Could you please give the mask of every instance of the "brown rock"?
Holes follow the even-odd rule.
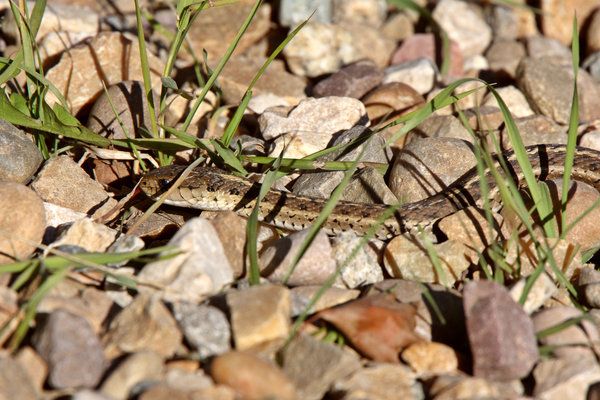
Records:
[[[579,29],[583,26],[586,19],[592,11],[598,6],[598,2],[587,0],[541,0],[540,4],[541,12],[541,28],[544,35],[557,39],[565,45],[571,45],[572,24],[575,12],[577,16]]]
[[[587,54],[591,54],[595,52],[600,51],[600,9],[596,9],[590,17],[589,20],[589,24],[587,28]]]
[[[225,254],[232,268],[235,280],[244,274],[244,269],[246,249],[246,220],[233,212],[218,213],[217,217],[210,221],[218,235],[223,246]]]
[[[497,238],[500,233],[500,227],[504,225],[501,215],[493,214],[494,221],[494,225],[490,226],[484,212],[471,206],[441,219],[438,224],[439,229],[446,235],[449,240],[454,240],[463,244],[469,248],[480,252]]]
[[[2,355],[0,358],[0,398],[7,399],[32,400],[36,400],[40,398],[40,394],[36,390],[31,382],[31,378],[20,364],[12,358],[6,355]]]
[[[442,343],[434,342],[421,341],[410,345],[402,352],[401,356],[402,360],[406,363],[420,376],[447,374],[455,372],[458,367],[458,357],[454,349]]]
[[[416,381],[416,374],[404,365],[398,365],[383,363],[372,363],[357,371],[350,376],[335,383],[334,390],[345,392],[345,398],[350,399],[375,399],[380,400],[409,399],[417,399],[424,398],[423,389],[420,383]]]
[[[288,377],[275,365],[249,353],[241,352],[229,352],[215,358],[211,364],[211,375],[216,383],[225,385],[234,389],[240,397],[249,400],[271,398],[286,400],[297,399],[295,387]]]
[[[15,357],[21,366],[27,373],[29,379],[36,389],[41,391],[47,378],[48,370],[48,366],[42,357],[31,347],[25,346],[19,350]]]
[[[370,122],[376,122],[383,117],[396,117],[400,114],[414,110],[418,106],[422,105],[425,100],[420,94],[408,85],[398,82],[393,82],[388,84],[382,85],[372,91],[366,96],[362,100],[365,105]]]
[[[367,59],[355,62],[344,67],[337,72],[319,82],[313,89],[313,96],[318,97],[336,96],[360,98],[379,84],[383,78],[383,71],[372,61]]]
[[[45,213],[42,201],[32,190],[21,184],[8,182],[0,182],[0,264],[12,262],[23,259],[30,255],[42,240],[46,224]]]
[[[159,380],[163,377],[164,369],[164,361],[162,357],[156,353],[149,351],[143,351],[129,355],[125,359],[121,361],[104,381],[100,390],[105,395],[117,399],[126,399],[130,397],[130,392],[135,386],[147,381]]]
[[[523,44],[515,40],[500,39],[493,42],[486,52],[486,57],[489,63],[489,69],[503,78],[509,78],[514,79],[518,65],[521,60],[526,54],[525,48]]]
[[[539,356],[533,324],[521,306],[514,302],[505,288],[492,281],[470,281],[465,285],[464,294],[464,305],[467,329],[473,360],[473,370],[476,377],[505,381],[522,378],[528,375]]]

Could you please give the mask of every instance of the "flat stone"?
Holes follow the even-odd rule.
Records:
[[[536,383],[534,393],[535,397],[544,400],[550,400],[588,398],[586,396],[589,386],[600,379],[600,368],[595,360],[571,358],[565,359],[552,359],[541,361],[534,370],[533,374]]]
[[[184,303],[175,303],[173,306],[174,316],[182,330],[186,340],[198,353],[201,358],[205,358],[224,353],[230,350],[231,328],[226,316],[222,311],[215,307],[208,305]]]
[[[544,345],[557,346],[589,346],[600,338],[597,327],[589,320],[583,319],[579,323],[568,326],[558,331],[540,338],[540,342]],[[582,317],[582,313],[574,307],[562,306],[547,308],[540,311],[533,316],[533,322],[537,333],[562,323],[570,319]]]
[[[311,21],[315,21],[327,23],[331,22],[332,14],[332,0],[308,0],[304,1],[290,0],[281,0],[279,7],[279,23],[283,26],[288,27],[292,27],[297,25],[310,17]]]
[[[334,382],[344,378],[361,367],[358,356],[333,344],[324,342],[303,333],[294,338],[282,353],[282,368],[298,389],[299,398],[309,400],[320,400]]]
[[[181,344],[182,335],[173,316],[159,298],[141,293],[135,297],[134,301],[122,310],[117,315],[110,323],[108,330],[104,338],[106,345],[106,353],[112,357],[124,353],[143,351],[152,351],[164,357],[172,357]]]
[[[114,199],[109,197],[101,184],[91,178],[77,163],[67,156],[58,156],[47,161],[31,186],[44,201],[48,202],[80,212],[96,216],[102,215],[112,209],[118,202]]]
[[[464,295],[464,301],[467,329],[473,360],[473,369],[475,377],[504,381],[523,378],[528,375],[539,357],[533,323],[519,305],[514,302],[505,288],[492,281],[470,281],[465,284]]]
[[[39,399],[40,395],[31,382],[31,378],[23,367],[14,359],[7,355],[2,355],[0,358],[0,397],[4,399],[35,400]]]
[[[12,262],[26,258],[36,249],[36,245],[41,243],[46,223],[43,203],[36,193],[22,184],[9,182],[0,182],[0,264]]]
[[[571,53],[569,48],[558,40],[546,36],[534,35],[529,37],[525,38],[525,42],[528,56],[534,58],[546,58],[553,59],[560,63],[564,62],[565,64],[570,63],[571,57]]]
[[[473,207],[468,207],[441,219],[438,223],[438,228],[447,236],[448,240],[453,240],[462,243],[469,248],[478,252],[482,252],[485,248],[496,240],[499,236],[500,228],[503,224],[503,220],[500,214],[492,214],[494,219],[494,223],[491,227],[484,212]]]
[[[497,88],[496,91],[505,103],[514,118],[521,118],[531,116],[534,114],[524,94],[517,88],[515,86],[509,85],[501,88]],[[484,97],[482,105],[485,106],[499,107],[495,97],[490,93]]]
[[[408,85],[398,82],[393,82],[388,84],[384,84],[379,86],[367,94],[362,100],[366,108],[369,119],[373,123],[378,122],[382,118],[393,118],[403,113],[412,111],[425,102],[425,99],[414,89]]]
[[[233,271],[233,276],[237,279],[245,273],[244,266],[246,247],[246,220],[233,212],[222,212],[215,218],[210,221],[218,235],[222,245],[223,245],[224,251]]]
[[[271,398],[285,400],[292,400],[297,398],[295,387],[288,377],[274,364],[266,361],[252,354],[236,351],[217,356],[211,363],[211,375],[216,383],[225,385],[234,389],[241,398],[252,399],[262,399]]]
[[[132,391],[137,385],[147,382],[160,380],[163,376],[164,372],[164,360],[162,356],[151,351],[142,351],[136,353],[130,354],[115,367],[104,381],[100,389],[101,393],[109,398],[120,399],[129,399]]]
[[[346,22],[360,24],[376,28],[380,28],[387,16],[387,5],[385,0],[333,0],[332,18],[334,23],[342,23]]]
[[[244,350],[268,341],[285,338],[289,333],[291,304],[289,290],[284,287],[271,285],[254,286],[244,290],[231,291],[226,295],[227,303],[230,309],[232,330],[236,349]]]
[[[325,290],[311,308],[309,309],[307,314],[312,314],[321,310],[341,304],[357,298],[360,294],[360,290],[352,290],[333,287]],[[296,317],[305,311],[308,306],[313,300],[316,295],[321,292],[323,286],[300,286],[290,289],[291,301],[291,316]]]
[[[196,303],[211,295],[216,293],[233,281],[233,271],[225,254],[223,246],[215,229],[208,220],[198,217],[188,221],[171,239],[168,244],[182,252],[174,257],[146,264],[139,274],[138,278],[165,288],[159,291],[160,295],[168,302],[186,301]]]
[[[534,13],[530,8],[524,7],[513,7],[503,4],[495,4],[492,9],[492,17],[488,19],[496,38],[514,39],[530,37],[534,35],[538,34]],[[524,0],[519,0],[519,4],[523,4]]]
[[[456,375],[441,375],[435,379],[429,389],[429,394],[435,400],[475,399],[521,399],[524,391],[520,381],[506,382],[497,382],[475,377]]]
[[[397,64],[389,67],[385,70],[385,75],[383,79],[383,83],[400,82],[408,85],[414,89],[420,94],[427,94],[433,87],[438,73],[437,68],[433,62],[426,58],[420,58],[415,60]]]
[[[326,97],[331,96],[350,97],[359,99],[380,84],[384,75],[382,70],[372,61],[368,60],[360,60],[344,67],[327,78],[322,80],[315,85],[313,89],[313,95],[316,97]]]
[[[425,377],[433,375],[437,375],[454,373],[458,368],[458,355],[452,348],[442,343],[434,342],[421,341],[409,345],[401,354],[402,360],[410,366],[416,373],[420,377]]]
[[[50,314],[44,323],[36,328],[34,342],[37,352],[47,361],[49,368],[48,382],[51,387],[59,389],[81,387],[94,388],[99,382],[107,366],[101,343],[89,323],[83,318],[62,310],[57,310]]]
[[[501,39],[494,41],[487,50],[485,55],[489,63],[490,69],[500,77],[514,79],[516,75],[516,71],[521,59],[525,57],[526,51],[523,44],[515,40]]]
[[[76,246],[88,252],[105,252],[111,244],[115,241],[118,232],[104,225],[95,222],[90,218],[85,217],[67,225],[63,225],[59,227],[56,240],[52,243],[51,247],[54,248],[62,246]]]
[[[384,204],[393,205],[399,203],[396,197],[386,185],[383,174],[376,169],[371,167],[366,167],[359,170],[352,178],[344,190],[342,194],[341,200],[357,203],[376,204]]]
[[[399,12],[389,15],[381,29],[382,34],[389,38],[398,42],[402,42],[408,39],[414,35],[413,17],[412,19],[408,10],[399,10]]]
[[[538,114],[520,118],[515,118],[514,121],[525,146],[548,143],[566,144],[567,138],[565,128],[559,125],[550,118],[543,115]],[[505,126],[500,133],[500,138],[504,146],[511,147],[508,131]]]
[[[91,104],[94,99],[103,92],[103,82],[107,87],[125,80],[143,80],[140,61],[139,46],[127,37],[117,32],[105,32],[92,37],[70,49],[62,55],[59,62],[46,72],[46,77],[60,92],[64,94],[72,112],[76,114],[84,107]],[[163,71],[163,62],[148,51],[148,58],[153,86],[160,86],[160,77]],[[49,91],[46,99],[51,105],[58,101]]]
[[[436,62],[438,51],[436,40],[434,35],[430,33],[416,33],[405,39],[393,54],[390,63],[391,65],[400,64],[419,59],[426,58],[433,62]],[[450,67],[448,72],[449,76],[458,77],[463,75],[463,56],[459,46],[455,41],[451,40],[450,47],[450,52],[451,58],[450,63]]]
[[[458,118],[452,115],[437,115],[433,114],[427,118],[411,131],[410,135],[417,135],[421,137],[450,138],[460,139],[464,141],[471,142],[473,141],[473,137],[469,132],[462,124]]]
[[[40,151],[24,132],[13,125],[1,119],[0,120],[0,181],[26,184],[37,170],[43,161],[43,157]]]
[[[352,289],[382,281],[384,278],[382,269],[378,262],[378,255],[373,249],[365,245],[357,250],[354,249],[359,245],[361,240],[353,231],[344,231],[335,236],[332,242],[332,248],[333,254],[340,272],[339,278],[345,286]],[[349,260],[349,256],[355,251],[354,257]]]

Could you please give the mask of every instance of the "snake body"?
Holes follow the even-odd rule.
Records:
[[[231,210],[247,218],[254,208],[260,185],[212,167],[196,167],[166,199],[165,203],[177,206],[207,210]],[[388,239],[404,232],[430,229],[436,221],[469,206],[482,207],[480,179],[477,169],[473,168],[441,192],[423,200],[401,206],[390,216],[384,220],[375,235],[381,239]],[[302,230],[314,222],[324,206],[326,199],[309,198],[271,189],[259,205],[259,220],[288,230]],[[389,209],[387,205],[339,202],[322,227],[327,233],[335,234],[348,229],[363,235],[376,224]],[[562,178],[566,153],[566,146],[546,144],[525,147],[537,180]],[[571,178],[591,185],[600,191],[600,151],[577,147]],[[150,198],[157,198],[184,170],[185,166],[172,165],[151,171],[142,178],[140,187]],[[494,158],[493,168],[502,173],[501,160],[505,162],[516,184],[523,184],[523,174],[513,151],[507,151]],[[497,198],[498,188],[488,169],[484,178],[488,181],[490,198]]]

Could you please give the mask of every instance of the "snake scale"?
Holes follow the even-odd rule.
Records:
[[[196,167],[185,179],[165,200],[165,204],[205,210],[231,210],[247,218],[254,208],[260,185],[212,167]],[[431,228],[436,221],[468,206],[482,207],[480,179],[477,169],[473,168],[441,192],[423,200],[402,205],[389,217],[385,219],[375,235],[381,239],[388,239],[405,232]],[[327,199],[309,198],[271,189],[260,203],[259,218],[263,222],[290,230],[300,230],[306,228],[316,220]],[[328,233],[333,234],[348,230],[364,235],[390,207],[385,205],[344,202],[338,202],[322,228]],[[545,144],[525,147],[537,180],[561,178],[563,174],[566,149],[564,145]],[[577,147],[571,178],[591,185],[600,191],[600,152],[585,148]],[[142,178],[139,186],[148,197],[157,198],[184,170],[185,166],[172,165],[151,171]],[[524,178],[513,151],[508,151],[494,157],[494,167],[501,173],[500,158],[504,159],[516,183],[522,185]],[[490,198],[497,197],[498,189],[489,170],[484,174],[489,184]]]

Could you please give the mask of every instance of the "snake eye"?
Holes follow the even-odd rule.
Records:
[[[161,187],[165,188],[169,186],[172,182],[172,180],[167,178],[162,178],[161,180],[160,178],[160,183]]]

